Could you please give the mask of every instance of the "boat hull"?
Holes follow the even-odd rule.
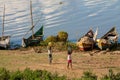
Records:
[[[39,35],[39,39],[37,36],[35,39],[27,39],[23,38],[22,43],[22,47],[35,46],[39,44],[41,40],[42,41],[43,40],[42,36],[40,37]]]
[[[4,37],[0,37],[0,48],[5,49],[9,48],[10,46],[10,36],[2,36]]]
[[[29,39],[31,40],[27,39],[23,39],[22,42],[22,47],[35,46],[39,44],[40,42],[40,40],[36,39]]]
[[[22,39],[22,47],[35,46],[39,44],[41,40],[42,42],[43,40],[43,26],[33,35],[32,35],[28,38],[27,39],[25,38]]]
[[[90,44],[83,43],[79,44],[79,49],[82,51],[88,51],[93,49],[93,44]]]
[[[112,48],[117,46],[118,38],[118,34],[115,27],[114,27],[108,31],[105,35],[100,38],[102,39],[99,39],[98,44],[99,49],[104,50],[108,49],[112,49]]]
[[[85,35],[78,40],[77,44],[81,51],[88,51],[93,49],[95,41],[93,40],[96,39],[94,37],[94,33],[91,28]],[[95,37],[98,35],[96,33]],[[94,38],[94,39],[93,39],[93,38]]]
[[[110,42],[106,40],[106,43],[102,42],[103,41],[98,42],[98,46],[100,50],[104,50],[114,48],[112,47],[116,47],[117,43],[118,42]]]
[[[81,38],[80,41],[77,42],[77,44],[81,51],[85,51],[92,50],[94,46],[94,40],[92,38],[85,36]]]

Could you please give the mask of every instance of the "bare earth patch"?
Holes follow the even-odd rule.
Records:
[[[44,70],[44,69],[53,73],[57,73],[61,75],[65,75],[70,78],[80,78],[83,74],[83,72],[87,71],[91,71],[99,77],[101,77],[103,75],[107,74],[109,69],[113,69],[114,72],[120,72],[120,51],[93,51],[81,52],[76,52],[74,51],[72,55],[73,63],[73,68],[72,70],[68,70],[66,67],[67,63],[67,53],[65,52],[53,52],[53,62],[50,66],[50,64],[48,64],[48,56],[47,52],[39,53],[35,53],[34,50],[30,49],[32,50],[27,50],[23,51],[19,50],[0,50],[0,67],[4,67],[9,70],[13,71],[18,69],[20,70],[24,70],[25,68],[29,68],[34,70],[36,69],[40,69]]]

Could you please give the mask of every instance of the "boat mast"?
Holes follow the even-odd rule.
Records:
[[[2,34],[2,38],[4,35],[4,26],[5,14],[5,4],[4,6],[3,17],[3,23]]]
[[[34,27],[33,20],[32,7],[32,1],[30,0],[30,11],[31,17],[31,21],[32,29],[31,27],[32,33],[32,39],[34,39],[34,33],[33,29]]]

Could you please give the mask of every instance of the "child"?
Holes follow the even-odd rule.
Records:
[[[52,47],[50,42],[48,45],[48,54],[49,64],[53,63],[52,62]]]
[[[68,50],[67,54],[68,52],[67,61],[68,59],[67,69],[69,69],[69,65],[72,70],[72,60],[71,53],[72,55],[72,50],[71,46],[68,46]]]

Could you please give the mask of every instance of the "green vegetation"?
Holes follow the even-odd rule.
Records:
[[[31,70],[28,68],[27,67],[24,71],[20,71],[18,70],[14,72],[10,72],[4,68],[0,68],[0,80],[66,80],[66,77],[64,76],[58,76],[58,74],[53,74],[45,70],[34,70],[36,71]]]
[[[10,72],[4,68],[0,68],[0,80],[8,80],[10,77]]]
[[[97,76],[91,72],[87,71],[82,74],[84,74],[81,78],[81,80],[97,80]]]
[[[59,76],[57,73],[53,74],[45,70],[30,70],[30,68],[27,68],[23,71],[18,70],[13,72],[11,72],[7,70],[4,68],[0,68],[0,80],[67,80],[67,77],[63,76]],[[78,79],[76,78],[70,80],[98,80],[97,76],[91,72],[89,71],[85,71],[87,72],[84,72],[82,77]],[[102,77],[100,80],[120,80],[120,73],[115,74],[114,72],[113,74],[113,72],[110,68],[109,73],[109,74]]]
[[[70,45],[71,46],[73,50],[78,51],[79,51],[79,49],[77,45],[75,45],[77,44],[72,42],[66,41],[68,42],[52,42],[52,44],[54,48],[55,51],[66,51],[67,50],[67,46]],[[48,43],[48,42],[44,41],[43,40],[40,44],[39,48],[42,50],[46,49],[44,48],[47,47]],[[46,40],[48,41],[48,39]],[[50,42],[51,42],[51,41],[50,40]]]
[[[77,50],[79,50],[78,46],[74,43],[70,42],[56,42],[58,43],[54,43],[54,49],[60,51],[66,51],[69,44],[75,52],[76,49]]]
[[[59,31],[61,32],[58,32],[56,36],[48,36],[45,40],[40,42],[39,46],[45,46],[40,48],[42,48],[46,47],[50,41],[51,42],[52,42],[54,49],[58,51],[65,51],[66,50],[68,45],[73,46],[71,47],[75,50],[79,50],[78,46],[76,45],[77,44],[69,41],[68,40],[68,33],[64,31]],[[41,49],[41,50],[42,50],[43,49]]]
[[[102,80],[120,80],[120,73],[116,73],[118,74],[113,73],[112,69],[110,69],[109,72],[109,74],[104,76],[104,77],[100,79]]]
[[[57,37],[55,36],[48,36],[45,40],[45,42],[48,42],[46,43],[51,42],[57,42]]]
[[[68,33],[63,31],[59,31],[61,32],[58,32],[57,36],[58,40],[59,41],[66,42],[68,38]]]
[[[68,33],[63,31],[62,31],[58,32],[59,33],[55,36],[49,36],[45,39],[45,43],[46,41],[47,43],[50,42],[66,42],[68,38]]]

